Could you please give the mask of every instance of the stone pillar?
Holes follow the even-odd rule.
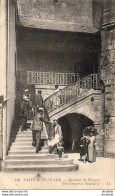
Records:
[[[97,110],[97,115],[95,121],[94,120],[94,125],[98,132],[98,135],[96,137],[96,152],[98,157],[103,157],[104,155],[104,102],[105,96],[104,98],[104,93],[102,92],[100,96],[99,100],[96,100],[96,97],[94,97],[94,103],[95,113]]]
[[[101,33],[102,43],[101,61],[100,63],[101,73],[101,77],[105,84],[105,156],[109,157],[112,156],[112,157],[115,156],[115,58],[115,25],[112,25],[104,27]]]
[[[0,95],[4,97],[5,100],[7,96],[6,92],[7,86],[6,80],[8,79],[6,79],[7,75],[7,0],[1,0],[0,3]],[[2,125],[3,129],[3,168],[4,166],[6,155],[6,107],[3,107],[3,121]]]
[[[3,109],[2,104],[3,100],[3,96],[0,96],[0,162],[3,158]]]

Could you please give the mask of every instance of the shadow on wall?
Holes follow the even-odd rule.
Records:
[[[63,134],[64,146],[65,151],[68,151],[77,150],[75,151],[79,152],[79,143],[80,139],[82,136],[82,132],[85,127],[93,125],[93,121],[87,117],[81,114],[73,113],[69,113],[71,114],[68,114],[64,116],[59,119],[59,124],[61,125]]]

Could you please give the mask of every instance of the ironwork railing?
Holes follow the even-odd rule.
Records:
[[[73,98],[78,97],[84,92],[86,92],[91,89],[97,90],[101,89],[100,82],[100,76],[97,74],[92,74],[80,80],[74,84],[70,86],[66,87],[63,89],[55,93],[50,96],[44,101],[45,107],[48,113],[49,113],[54,110],[58,108],[62,105],[68,102],[73,99]]]
[[[27,72],[19,71],[21,72],[17,72],[17,84],[25,83],[29,84],[46,85],[64,85],[62,86],[70,85],[74,83],[79,80],[79,75],[75,73],[61,73],[45,72],[41,72],[29,71],[25,71]]]

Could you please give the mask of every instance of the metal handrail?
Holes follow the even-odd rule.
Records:
[[[66,87],[64,89],[60,90],[57,92],[56,92],[50,96],[44,101],[45,107],[48,113],[49,113],[54,110],[58,108],[64,104],[67,103],[73,99],[73,98],[78,97],[84,92],[86,92],[91,89],[98,90],[102,89],[101,88],[100,83],[100,76],[97,74],[92,74],[85,77],[74,84]]]
[[[29,84],[46,85],[60,85],[64,86],[74,83],[79,79],[79,75],[75,73],[63,73],[45,72],[29,71],[18,71],[17,74],[17,84],[25,83]]]

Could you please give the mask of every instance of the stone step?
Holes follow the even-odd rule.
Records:
[[[15,141],[11,143],[10,142],[10,146],[32,146],[32,140],[30,141],[26,141],[22,142],[18,141],[15,142]],[[41,139],[41,145],[47,146],[46,142],[45,144],[43,139],[43,142]]]
[[[33,160],[35,159],[31,160],[33,159],[23,160],[6,160],[5,164],[9,166],[9,165],[13,165],[15,168],[15,166],[19,166],[20,164],[20,166],[29,165],[38,165],[36,164],[40,165],[44,164],[42,165],[48,165],[55,164],[62,165],[73,164],[73,159],[69,160],[70,159],[62,159],[56,158],[54,159],[47,159],[35,160],[37,159]]]
[[[21,140],[22,141],[30,141],[32,138],[32,134],[31,137],[22,137],[18,136],[20,137],[17,136],[16,138],[16,142]],[[12,137],[11,139],[13,139]]]
[[[16,136],[18,137],[16,138],[21,137],[32,137],[32,131],[31,133],[23,134],[16,133],[18,134]],[[12,136],[13,136],[13,135],[12,134]]]
[[[29,152],[27,151],[31,152],[35,152],[35,150],[36,149],[32,148],[29,150],[24,149],[26,148],[20,149],[18,149],[18,150],[14,148],[12,150],[12,147],[8,153],[14,153],[12,152],[16,153],[23,152],[21,153],[25,152]]]
[[[23,149],[16,150],[14,147],[13,149],[8,152],[27,152],[27,150],[23,148]],[[49,150],[47,149],[42,149],[38,152],[42,152],[40,151],[44,152],[47,152]],[[32,147],[31,150],[31,152],[35,150],[35,147]]]
[[[11,138],[10,142],[13,143],[13,142],[16,143],[21,143],[19,144],[24,143],[26,144],[27,143],[32,143],[32,137],[30,138],[25,138],[19,139],[21,138],[17,138],[13,137],[15,138]],[[42,138],[40,139],[44,140],[46,139]],[[40,142],[43,143],[43,141]]]
[[[33,150],[34,149],[35,151],[35,146],[34,148],[31,144],[30,146],[11,146],[10,151],[16,151],[27,150],[30,151],[28,150]]]
[[[10,142],[16,142],[17,143],[18,142],[23,143],[32,142],[32,138],[25,138],[19,139],[21,138],[14,138],[16,137],[12,138],[11,137]]]
[[[16,159],[21,160],[36,159],[49,159],[56,158],[59,156],[57,154],[53,155],[55,154],[41,154],[38,153],[34,154],[30,154],[26,155],[28,154],[25,155],[21,154],[23,155],[18,154],[14,155],[16,154],[9,155],[8,154],[7,159],[16,160],[14,159],[18,160]],[[63,158],[68,158],[68,155],[63,155]]]
[[[64,171],[62,172],[67,171],[73,171],[78,170],[79,166],[80,165],[75,164],[63,165],[59,165],[55,164],[54,166],[53,163],[50,167],[50,165],[33,165],[17,166],[8,166],[6,167],[6,171],[33,171],[48,172],[55,172]]]
[[[11,147],[17,148],[18,147],[23,147],[21,148],[28,147],[32,147],[32,141],[28,143],[27,142],[25,143],[26,142],[22,143],[17,142],[19,143],[15,143],[15,142],[11,144]],[[42,143],[41,141],[40,146],[43,147],[43,145],[46,149],[48,147],[46,143],[45,146],[43,141]]]
[[[32,150],[27,150],[29,151],[25,150],[26,151],[22,150],[17,150],[19,151],[15,150],[10,151],[9,150],[8,155],[18,154],[20,155],[24,154],[22,155],[31,154],[35,154],[36,152],[36,150],[34,149]],[[47,150],[43,150],[38,152],[40,154],[49,154],[49,151]]]
[[[18,131],[16,130],[17,131],[13,131],[12,130],[11,135],[15,135],[17,132],[17,135],[32,135],[32,130],[29,130],[21,132],[18,127]],[[45,133],[43,132],[42,131],[41,136],[45,136]]]
[[[26,131],[21,131],[20,129],[18,133],[21,134],[22,133],[23,134],[32,133],[32,131],[29,127]]]
[[[29,150],[37,148],[32,146],[32,145],[28,146],[12,146],[10,147],[10,151],[15,150],[23,150],[21,149]],[[49,148],[47,146],[43,147],[45,146],[41,147],[42,150],[45,150]]]
[[[27,143],[31,144],[32,142],[32,137],[28,139],[24,139],[22,142],[22,139],[18,138],[20,139],[16,138],[12,138],[12,140],[13,142],[10,141],[10,144],[20,145],[19,146],[24,143],[27,144]],[[47,144],[45,139],[42,139],[42,137],[40,142],[45,144],[43,145],[46,145]]]
[[[31,132],[33,131],[29,128],[31,127],[27,128],[27,129],[23,131],[19,130],[20,133],[24,133]]]
[[[14,142],[10,144],[13,146],[31,146],[32,145],[32,141],[30,142],[31,141],[27,142],[29,141],[22,142],[18,141],[20,142]]]
[[[11,130],[11,134],[15,133],[14,134],[16,133],[21,134],[33,133],[32,132],[32,130],[28,129],[25,131],[26,130],[22,131],[21,132],[20,127],[16,127],[18,128],[14,128]]]
[[[20,139],[18,138],[23,139],[24,137],[24,139],[28,138],[32,138],[32,133],[28,135],[24,134],[26,135],[19,135],[19,134],[15,136],[16,135],[12,135],[10,136],[11,140],[13,138]]]
[[[24,137],[31,136],[32,136],[32,131],[30,132],[25,133],[21,132],[22,133],[18,132],[16,136],[20,137],[18,136],[23,137],[26,136]],[[41,137],[45,137],[45,134],[41,134]],[[14,135],[12,132],[11,136],[15,136],[15,132]]]

